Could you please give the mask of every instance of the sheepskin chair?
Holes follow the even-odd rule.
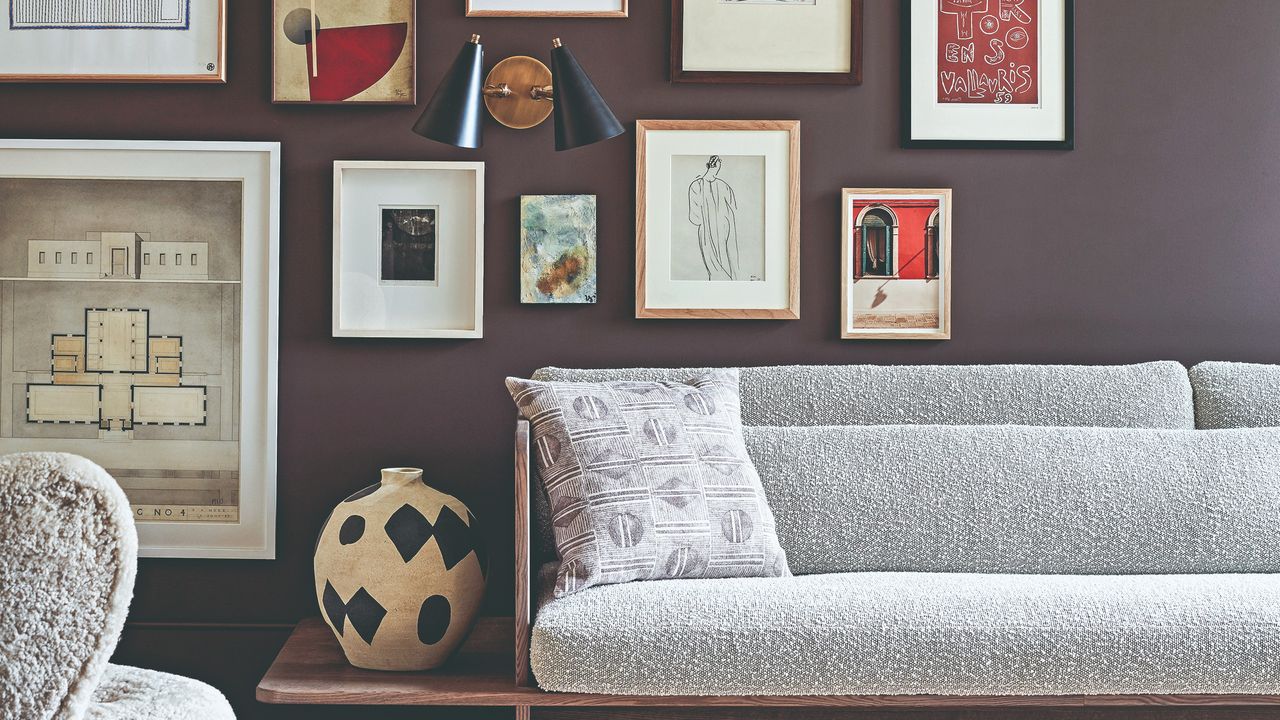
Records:
[[[234,720],[234,714],[224,697],[215,689],[195,681],[153,671],[114,665],[108,662],[122,630],[133,591],[137,561],[137,538],[128,501],[116,482],[105,470],[84,458],[60,453],[21,453],[0,458],[0,720]]]

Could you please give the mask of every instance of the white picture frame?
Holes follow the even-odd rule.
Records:
[[[386,161],[335,161],[334,166],[332,336],[337,337],[449,339],[480,339],[483,335],[484,162]],[[420,208],[431,211],[430,262],[435,269],[432,281],[406,282],[388,276],[383,250],[385,242],[382,211],[388,208]]]
[[[157,0],[147,3],[87,3],[76,0],[9,0],[7,12],[0,22],[0,82],[145,82],[222,83],[226,81],[226,0]]]
[[[276,545],[280,143],[271,142],[103,141],[98,140],[0,140],[0,312],[0,343],[15,360],[0,369],[0,407],[9,421],[0,423],[0,453],[33,450],[74,452],[110,470],[131,498],[143,557],[275,559]],[[125,312],[137,318],[128,329],[129,349],[145,334],[146,355],[131,349],[110,357],[118,332],[88,329],[93,318]],[[98,399],[83,408],[71,407],[82,400],[65,396],[46,409],[34,406],[32,388],[87,387],[99,386]],[[178,198],[193,189],[208,193],[189,206],[161,197],[169,186]],[[42,268],[37,255],[47,245],[50,264],[65,246],[68,266]],[[111,387],[134,393],[122,406],[106,399]],[[210,216],[241,234],[210,232]],[[15,406],[18,385],[26,387],[26,414]],[[231,477],[236,491],[234,509],[224,500]],[[156,395],[159,404],[145,409],[140,394]],[[56,218],[45,217],[49,202],[62,209]],[[149,254],[171,256],[167,264]],[[142,369],[115,364],[138,362]]]
[[[627,18],[629,13],[629,0],[466,0],[466,17],[573,17],[596,18]]]
[[[791,120],[637,120],[636,317],[643,319],[800,319],[800,121]]]

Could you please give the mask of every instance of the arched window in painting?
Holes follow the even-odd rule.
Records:
[[[858,260],[855,270],[855,277],[890,277],[896,274],[895,241],[898,228],[896,218],[887,207],[878,206],[867,209],[861,216],[858,227]]]
[[[937,279],[941,274],[940,227],[940,210],[934,210],[930,217],[925,230],[925,278],[930,279]]]

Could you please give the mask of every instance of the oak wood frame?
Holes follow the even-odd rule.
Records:
[[[927,189],[887,188],[843,188],[841,195],[842,208],[841,251],[841,269],[840,338],[848,340],[949,340],[951,336],[952,290],[952,190],[948,188]],[[852,195],[881,195],[894,198],[914,194],[943,196],[941,261],[942,267],[943,299],[939,309],[941,317],[940,329],[908,332],[853,332],[848,323],[850,314],[850,293],[852,282],[895,280],[897,276],[889,277],[873,276],[853,280],[852,224],[853,218],[850,214],[850,203]]]
[[[225,83],[227,75],[227,0],[217,0],[218,6],[217,37],[217,67],[216,74],[101,74],[97,73],[77,74],[55,73],[51,74],[37,73],[5,74],[0,72],[0,83],[172,83],[176,84],[197,83]]]
[[[466,17],[551,17],[574,18],[629,18],[629,0],[621,0],[622,9],[618,11],[583,12],[579,11],[557,11],[553,10],[539,11],[504,10],[472,10],[472,0],[466,0]]]
[[[863,0],[851,0],[850,68],[848,72],[795,71],[785,72],[745,71],[698,71],[684,70],[684,0],[672,0],[671,15],[670,60],[670,80],[674,83],[737,84],[832,85],[856,86],[862,83]]]
[[[418,59],[418,30],[417,26],[418,14],[416,0],[410,3],[410,13],[409,26],[412,32],[410,45],[411,79],[409,96],[405,99],[393,100],[365,101],[340,100],[334,101],[294,100],[281,100],[276,97],[277,66],[276,60],[278,37],[280,0],[272,0],[272,30],[271,63],[272,67],[271,82],[272,104],[284,105],[375,106],[413,106],[417,104]]]
[[[642,319],[724,319],[747,320],[759,319],[796,320],[800,318],[800,120],[636,120],[636,317]],[[786,308],[650,308],[647,304],[646,278],[647,274],[647,134],[651,131],[746,131],[787,132],[789,136],[788,157],[788,287],[788,304]]]

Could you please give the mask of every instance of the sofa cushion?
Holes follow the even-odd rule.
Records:
[[[1189,373],[1194,392],[1197,426],[1203,429],[1280,426],[1280,365],[1225,362],[1203,362],[1191,368]]]
[[[787,562],[776,536],[773,517],[742,438],[736,369],[713,370],[684,382],[563,383],[507,378],[507,386],[520,411],[532,424],[534,456],[552,520],[560,564],[555,586],[557,596],[580,591],[593,585],[665,578],[714,578],[788,575]]]
[[[770,579],[683,580],[600,587],[542,604],[532,633],[531,664],[541,688],[554,691],[646,695],[972,694],[993,695],[1176,693],[1277,693],[1280,682],[1280,577],[1267,575],[1063,576],[958,574],[862,573]]]
[[[1017,365],[895,366],[860,365],[741,367],[743,424],[782,426],[913,424],[977,425],[1003,424],[1153,428],[1195,428],[1194,406],[1186,369],[1178,362],[1164,361],[1122,366]],[[550,381],[595,382],[631,379],[681,381],[706,369],[654,368],[579,370],[550,367],[537,370],[533,379]]]
[[[1216,432],[1008,426],[882,426],[876,427],[746,428],[745,439],[773,509],[780,538],[793,573],[883,571],[992,572],[1086,574],[1280,572],[1280,429],[1241,429]]]

